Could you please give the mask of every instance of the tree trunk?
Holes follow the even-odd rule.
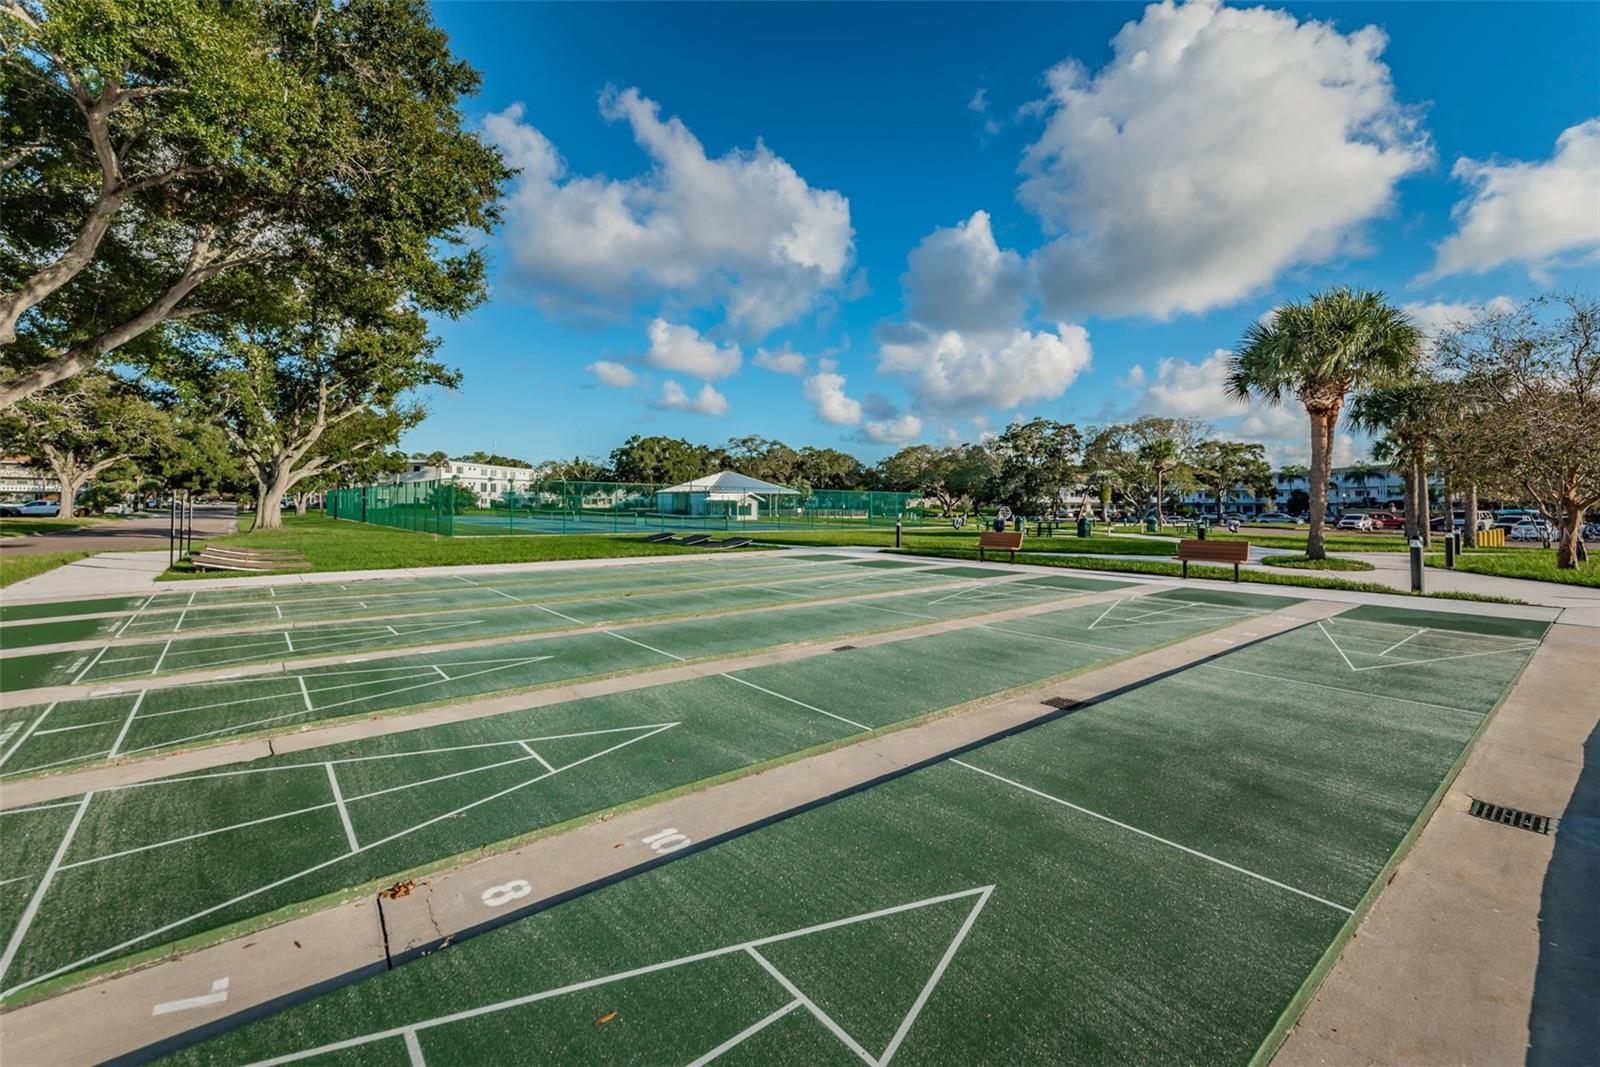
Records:
[[[1402,532],[1408,541],[1416,536],[1416,523],[1419,512],[1415,488],[1416,479],[1413,465],[1408,462],[1402,467],[1401,473],[1403,489],[1405,520]]]
[[[1587,551],[1582,538],[1582,530],[1584,509],[1579,501],[1569,495],[1562,503],[1562,526],[1557,553],[1557,569],[1575,569],[1587,559]]]
[[[1448,470],[1440,470],[1442,493],[1442,513],[1445,520],[1445,528],[1444,532],[1447,536],[1455,529],[1454,522],[1454,514],[1453,489]]]
[[[1463,532],[1463,543],[1465,547],[1476,548],[1478,543],[1478,527],[1477,522],[1478,500],[1478,491],[1475,483],[1469,483],[1465,498],[1465,524]]]
[[[309,494],[304,492],[293,495],[294,507],[297,517],[305,517],[307,510],[307,501]]]
[[[1415,460],[1415,478],[1417,486],[1418,506],[1418,531],[1417,536],[1426,548],[1431,542],[1431,505],[1427,471],[1424,458],[1419,455]]]
[[[251,530],[282,529],[282,500],[293,481],[293,473],[285,466],[279,466],[273,470],[271,478],[264,482],[257,481],[261,494],[257,502],[256,515]]]
[[[1337,406],[1328,411],[1308,411],[1311,423],[1311,458],[1308,487],[1310,528],[1307,536],[1306,554],[1309,559],[1321,560],[1326,558],[1324,525],[1326,516],[1333,432],[1337,422],[1338,410]]]
[[[71,519],[75,517],[75,496],[83,481],[81,474],[56,468],[54,472],[57,481],[60,503],[57,517],[61,519]]]

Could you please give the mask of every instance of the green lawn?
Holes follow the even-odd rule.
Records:
[[[1556,566],[1556,553],[1554,549],[1512,548],[1486,554],[1481,550],[1472,550],[1458,557],[1456,569],[1469,572],[1504,577],[1592,587],[1600,587],[1600,557],[1592,554],[1590,559],[1576,570],[1559,570]],[[1427,566],[1443,568],[1443,555],[1433,555],[1426,558]]]
[[[45,534],[62,532],[105,521],[107,517],[91,517],[66,519],[23,517],[6,517],[0,520],[0,537],[13,537]]]
[[[10,553],[0,554],[0,587],[8,586],[86,557],[93,553],[83,551],[64,551],[45,553]]]
[[[1262,562],[1267,566],[1296,569],[1356,572],[1376,570],[1373,565],[1364,561],[1335,557],[1323,559],[1312,559],[1303,554],[1285,554],[1266,557]]]
[[[587,534],[452,538],[322,518],[285,516],[282,530],[245,533],[213,539],[209,543],[258,548],[289,549],[301,553],[311,562],[310,571],[336,571],[474,564],[499,564],[542,561],[685,554],[705,551],[681,546],[647,544],[637,535],[591,535]],[[163,574],[164,579],[219,577],[219,572],[199,572],[183,564]],[[241,525],[248,523],[248,516],[241,516]]]

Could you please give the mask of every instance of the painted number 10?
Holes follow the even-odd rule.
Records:
[[[667,828],[645,837],[641,840],[651,847],[653,851],[662,854],[670,853],[692,844],[691,839],[681,833],[675,828]]]

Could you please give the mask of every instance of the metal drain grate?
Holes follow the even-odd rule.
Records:
[[[1468,813],[1474,817],[1547,835],[1550,831],[1551,818],[1480,800],[1473,799]]]
[[[1052,697],[1041,702],[1043,705],[1060,710],[1069,710],[1077,707],[1081,705],[1082,701],[1074,698],[1066,697]]]
[[[839,646],[835,647],[831,650],[835,652],[840,652],[854,650],[859,646],[848,644]]]

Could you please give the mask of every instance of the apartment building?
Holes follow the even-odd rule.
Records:
[[[1331,513],[1337,514],[1353,509],[1404,510],[1404,484],[1399,474],[1384,468],[1375,469],[1367,465],[1334,467],[1329,474],[1328,502]],[[1181,497],[1181,503],[1204,515],[1235,512],[1247,517],[1274,510],[1294,512],[1297,494],[1309,494],[1309,481],[1306,475],[1286,476],[1280,472],[1274,472],[1275,496],[1257,495],[1241,487],[1225,494],[1220,509],[1213,493],[1207,490],[1193,492]],[[1439,489],[1437,477],[1429,476],[1430,489]]]
[[[60,488],[52,475],[45,469],[33,466],[29,456],[0,456],[0,498],[9,501],[32,500],[43,495],[55,496]]]
[[[507,492],[524,492],[529,485],[538,480],[538,473],[535,469],[455,460],[447,460],[441,464],[429,464],[427,455],[417,454],[410,457],[409,469],[397,478],[400,482],[423,481],[453,482],[477,493],[479,507],[487,507],[494,501],[503,498]]]

